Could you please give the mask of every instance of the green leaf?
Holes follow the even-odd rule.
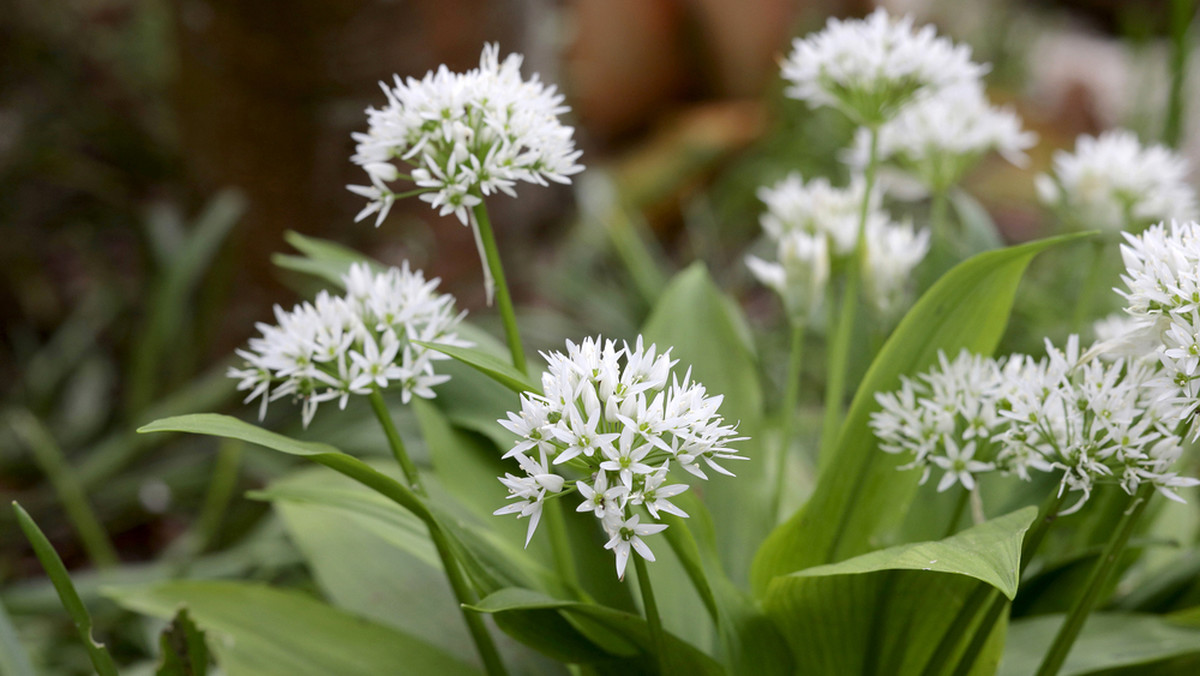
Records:
[[[368,263],[375,271],[381,271],[384,266],[353,249],[331,241],[306,236],[294,231],[289,231],[283,236],[288,243],[303,254],[303,257],[275,253],[272,257],[272,262],[282,268],[321,278],[339,288],[344,288],[343,278],[352,264],[363,262]]]
[[[1200,655],[1200,623],[1189,623],[1185,616],[1164,616],[1127,613],[1094,612],[1090,616],[1060,672],[1060,676],[1073,676],[1105,672],[1124,667],[1139,667],[1131,673],[1149,673],[1148,665],[1180,657]],[[1000,676],[1023,676],[1036,671],[1063,621],[1063,615],[1057,614],[1012,621],[999,672]],[[1181,674],[1194,671],[1175,671]]]
[[[499,383],[518,393],[528,391],[537,393],[541,389],[526,375],[519,371],[509,363],[490,353],[473,348],[465,348],[446,345],[434,342],[413,341],[414,343],[447,355],[470,366]]]
[[[186,609],[181,609],[160,636],[160,663],[156,671],[156,676],[206,676],[209,662],[208,651],[203,634],[189,617]]]
[[[713,621],[719,623],[719,613],[717,602],[707,577],[696,540],[692,534],[685,519],[665,513],[662,520],[669,526],[663,533],[703,603]]]
[[[739,433],[750,438],[736,446],[748,460],[728,463],[738,478],[717,476],[702,486],[705,499],[712,513],[725,567],[733,581],[745,581],[751,556],[773,523],[767,493],[769,464],[761,437],[763,403],[756,358],[748,341],[745,322],[736,306],[717,288],[702,263],[696,263],[675,276],[659,299],[642,330],[645,341],[656,344],[661,352],[670,348],[672,357],[679,360],[676,370],[681,372],[691,366],[694,378],[705,386],[710,395],[724,395],[720,411],[727,421],[739,421]]]
[[[184,580],[140,587],[107,589],[107,594],[125,608],[151,616],[171,618],[181,606],[186,607],[195,624],[211,637],[210,647],[223,672],[232,676],[325,676],[329,674],[373,676],[394,673],[438,674],[444,676],[479,674],[478,670],[411,636],[355,616],[298,593],[245,582]]]
[[[1083,234],[1048,239],[978,255],[953,268],[925,293],[892,334],[872,364],[855,395],[832,456],[808,502],[793,517],[773,531],[756,555],[751,580],[755,594],[761,596],[775,577],[812,566],[843,560],[868,551],[887,530],[899,524],[917,487],[917,474],[896,471],[905,459],[879,450],[868,423],[870,414],[878,408],[874,394],[898,388],[901,375],[919,373],[935,361],[938,351],[953,355],[963,348],[979,354],[991,354],[1002,336],[1020,279],[1033,256],[1049,247],[1081,238]]]
[[[139,433],[162,432],[183,432],[237,439],[291,455],[305,457],[345,475],[371,488],[401,505],[426,522],[433,521],[433,516],[424,503],[404,485],[372,468],[364,462],[342,452],[328,444],[299,441],[264,429],[230,416],[215,414],[191,414],[157,420],[139,428]]]
[[[509,588],[498,591],[481,600],[473,609],[502,617],[507,613],[546,610],[558,611],[576,621],[588,622],[611,632],[647,655],[654,645],[649,628],[644,619],[636,615],[591,603],[558,600],[532,590],[515,588]],[[726,673],[717,662],[694,647],[668,633],[666,637],[666,653],[663,657],[669,673],[704,675],[709,674],[716,675]]]
[[[3,603],[0,603],[0,674],[7,676],[36,676],[29,656],[19,640],[14,626]]]
[[[763,601],[767,612],[780,628],[806,674],[871,673],[882,664],[889,674],[921,674],[947,632],[959,620],[958,611],[979,585],[974,579],[993,586],[1010,599],[1016,594],[1022,540],[1038,509],[1029,507],[968,529],[941,541],[902,545],[856,557],[836,564],[808,568],[773,580]],[[971,633],[966,631],[957,651],[966,645]],[[985,653],[981,661],[994,660],[994,653]]]
[[[61,559],[48,540],[25,510],[14,501],[13,506],[18,523],[25,536],[31,544],[38,559],[53,584],[64,607],[74,623],[80,638],[88,652],[92,664],[99,676],[117,676],[118,672],[114,663],[104,644],[97,642],[92,635],[92,621],[90,615],[80,598]]]

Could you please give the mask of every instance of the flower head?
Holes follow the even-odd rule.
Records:
[[[895,318],[907,306],[912,286],[911,281],[912,271],[924,259],[930,248],[930,236],[928,230],[915,231],[911,225],[899,225],[875,222],[868,224],[865,236],[865,256],[863,262],[864,292],[878,314],[887,319]]]
[[[882,7],[863,20],[842,20],[830,18],[824,30],[793,42],[793,49],[782,65],[783,77],[793,84],[787,94],[815,106],[835,106],[859,124],[872,127],[884,123],[910,101],[955,84],[978,79],[986,72],[986,67],[970,61],[970,48],[937,36],[933,25],[915,29],[911,17],[893,18]]]
[[[501,480],[509,490],[511,502],[495,514],[513,513],[532,519],[528,534],[532,535],[544,501],[576,491],[582,499],[576,511],[593,513],[611,538],[605,547],[616,552],[618,575],[622,577],[631,550],[652,561],[654,555],[641,538],[665,529],[662,513],[688,516],[670,500],[687,489],[687,484],[671,482],[669,472],[674,467],[706,479],[705,469],[730,475],[723,462],[744,458],[729,445],[737,441],[736,426],[726,424],[717,412],[723,397],[711,395],[687,373],[681,378],[672,371],[676,362],[639,338],[633,345],[588,338],[577,344],[567,341],[567,351],[543,354],[549,366],[542,379],[543,394],[524,393],[521,410],[500,423],[519,437],[505,457],[516,458],[527,477],[508,475]],[[567,466],[585,478],[570,484],[549,481],[545,474]]]
[[[766,235],[779,243],[789,232],[803,232],[815,236],[824,236],[828,241],[828,250],[834,255],[845,256],[853,252],[856,243],[866,182],[857,177],[845,188],[835,188],[825,178],[815,178],[807,182],[796,172],[770,187],[759,188],[757,195],[767,208],[759,220]],[[880,209],[881,194],[873,191],[870,197],[867,223],[887,223],[890,217]]]
[[[794,322],[806,323],[811,318],[819,315],[829,275],[830,261],[826,238],[801,231],[792,231],[784,234],[778,239],[776,248],[777,262],[770,262],[751,255],[746,258],[746,263],[752,274],[763,284],[779,294],[789,315]]]
[[[1023,130],[1020,118],[1012,110],[991,106],[980,82],[969,81],[945,89],[905,106],[897,115],[879,128],[877,154],[879,161],[916,179],[930,192],[942,192],[954,185],[986,154],[995,151],[1014,164],[1022,167],[1027,159],[1024,152],[1036,143],[1036,134]],[[870,131],[860,127],[849,155],[850,166],[862,170],[869,160]]]
[[[1161,145],[1143,146],[1132,132],[1121,130],[1104,132],[1099,137],[1079,136],[1073,154],[1058,150],[1054,157],[1053,176],[1042,174],[1037,177],[1037,189],[1042,200],[1062,210],[1084,228],[1100,227],[1111,231],[1134,230],[1162,220],[1196,218],[1196,191],[1186,182],[1190,170],[1187,159]]]
[[[369,201],[356,220],[377,214],[376,225],[382,223],[398,194],[390,185],[401,178],[415,184],[419,196],[443,215],[452,213],[463,223],[468,224],[468,211],[485,197],[499,191],[515,197],[515,185],[520,181],[546,185],[548,181],[568,184],[572,175],[582,171],[571,127],[562,124],[558,117],[568,110],[556,88],[542,84],[537,75],[524,81],[519,74],[523,56],[512,53],[501,62],[498,44],[485,44],[478,68],[462,73],[451,73],[444,65],[420,79],[395,77],[393,86],[381,85],[388,102],[382,108],[368,108],[368,132],[353,134],[358,147],[351,159],[366,171],[371,185],[348,187]]]
[[[337,399],[343,409],[350,395],[368,394],[374,389],[398,388],[405,404],[415,395],[426,399],[436,396],[431,388],[449,378],[434,371],[433,362],[446,356],[416,344],[413,340],[467,346],[453,331],[463,316],[455,312],[453,296],[435,293],[438,280],[426,281],[421,271],[411,271],[406,261],[400,268],[393,267],[377,274],[365,263],[354,264],[343,278],[347,293],[337,297],[323,291],[312,301],[295,306],[290,312],[275,306],[276,325],[257,324],[261,335],[250,340],[246,349],[237,350],[245,365],[229,369],[229,376],[239,379],[238,390],[251,390],[245,402],[261,399],[260,418],[265,416],[268,402],[288,396],[301,402],[303,424],[309,424],[320,402]]]

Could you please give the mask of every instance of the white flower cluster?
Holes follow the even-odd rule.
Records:
[[[1036,144],[1036,135],[1022,129],[1022,121],[1012,110],[991,106],[979,81],[970,81],[949,88],[905,106],[895,117],[878,129],[878,161],[897,168],[918,181],[930,192],[941,192],[956,184],[987,153],[995,151],[1014,164],[1022,167],[1027,159],[1024,151]],[[869,161],[870,131],[860,127],[848,156],[850,165],[861,171]]]
[[[793,318],[804,319],[818,312],[833,258],[847,262],[855,249],[865,187],[861,178],[855,178],[847,188],[835,188],[824,178],[816,178],[806,183],[799,174],[793,173],[772,187],[761,187],[757,194],[767,207],[760,220],[764,231],[777,248],[778,264],[748,256],[747,264],[753,274],[765,285],[779,293]],[[879,193],[873,192],[870,198],[865,232],[863,272],[867,297],[878,311],[888,317],[903,308],[912,270],[927,254],[930,244],[928,231],[916,232],[911,226],[892,223],[888,214],[881,209]]]
[[[882,409],[872,415],[871,425],[885,452],[912,454],[913,460],[902,468],[922,468],[922,483],[935,466],[945,472],[937,487],[940,492],[958,483],[973,491],[976,475],[995,470],[1029,480],[1031,470],[1062,473],[1059,492],[1067,490],[1083,494],[1076,504],[1062,513],[1078,510],[1087,500],[1096,481],[1114,480],[1132,495],[1143,482],[1150,482],[1167,497],[1180,500],[1170,489],[1200,483],[1169,471],[1182,452],[1179,439],[1170,428],[1172,418],[1146,383],[1153,375],[1151,367],[1124,359],[1102,361],[1081,356],[1077,337],[1073,336],[1062,351],[1047,342],[1047,357],[1039,361],[1019,354],[997,360],[962,352],[953,362],[940,353],[938,366],[918,379],[903,379],[900,390],[875,396]]]
[[[1055,152],[1052,175],[1040,174],[1035,181],[1040,198],[1046,203],[1060,208],[1085,229],[1098,227],[1112,231],[1136,230],[1149,224],[1171,219],[1190,220],[1197,216],[1195,191],[1186,181],[1191,168],[1184,157],[1161,145],[1143,146],[1131,131],[1113,130],[1094,137],[1084,135],[1079,137],[1073,154],[1062,151]]]
[[[823,30],[806,38],[794,40],[793,49],[782,65],[784,78],[792,83],[786,94],[815,106],[834,106],[843,111],[857,123],[873,127],[887,121],[904,105],[917,98],[959,83],[977,80],[988,68],[970,61],[970,48],[937,36],[933,25],[915,29],[911,17],[893,18],[881,7],[865,19],[844,21],[832,17]]]
[[[514,186],[519,180],[544,185],[549,181],[569,184],[571,176],[584,168],[576,162],[582,153],[574,148],[573,128],[560,123],[559,116],[569,110],[555,87],[543,85],[535,74],[528,82],[520,77],[521,55],[512,53],[501,62],[497,43],[484,46],[479,67],[464,73],[452,73],[443,65],[420,80],[396,78],[392,88],[382,84],[388,105],[367,110],[369,131],[353,134],[358,146],[352,160],[366,170],[372,185],[347,187],[370,201],[355,220],[377,213],[376,226],[382,222],[396,198],[404,196],[393,191],[389,184],[402,178],[414,182],[420,198],[444,214],[454,213],[463,224],[468,224],[468,210],[498,190],[515,197]]]
[[[1159,377],[1151,383],[1177,410],[1177,415],[1191,426],[1194,439],[1200,436],[1200,427],[1194,424],[1195,413],[1200,406],[1200,224],[1172,222],[1169,228],[1163,224],[1152,226],[1140,235],[1124,234],[1128,242],[1120,247],[1126,269],[1121,278],[1126,288],[1119,291],[1128,302],[1125,310],[1136,322],[1137,329],[1130,341],[1150,340],[1155,347],[1154,355],[1162,367]]]
[[[302,421],[307,427],[321,402],[337,399],[343,409],[350,395],[367,395],[375,388],[399,387],[405,404],[414,396],[434,398],[432,387],[448,380],[449,376],[436,374],[432,361],[448,357],[412,341],[434,342],[462,347],[470,346],[453,332],[465,313],[456,315],[453,296],[435,293],[439,279],[426,281],[421,271],[411,271],[407,263],[375,274],[366,263],[354,264],[343,278],[347,292],[345,296],[334,296],[322,290],[312,302],[305,302],[286,312],[277,304],[274,309],[277,325],[256,324],[262,336],[250,339],[247,348],[235,351],[246,362],[242,368],[229,368],[228,376],[239,379],[237,390],[251,390],[244,402],[261,399],[260,418],[265,416],[268,403],[287,396],[302,402]]]
[[[681,380],[671,372],[675,362],[651,345],[646,349],[640,336],[634,346],[588,338],[577,345],[567,341],[567,355],[556,351],[544,355],[549,367],[542,377],[543,394],[523,394],[521,411],[499,422],[520,439],[504,457],[515,457],[525,476],[506,475],[499,480],[508,488],[512,502],[494,512],[529,517],[526,545],[540,521],[544,502],[576,492],[583,498],[576,511],[594,513],[610,538],[605,548],[615,551],[618,577],[623,577],[631,549],[651,562],[655,558],[641,537],[662,531],[668,526],[659,522],[660,512],[688,516],[668,500],[688,488],[684,483],[669,483],[669,470],[674,466],[706,480],[705,468],[732,476],[718,461],[744,458],[728,445],[739,440],[735,425],[725,425],[717,411],[724,396],[708,396],[704,386],[691,380],[690,368]],[[568,468],[583,478],[571,483],[555,470]],[[645,513],[634,513],[639,505]]]

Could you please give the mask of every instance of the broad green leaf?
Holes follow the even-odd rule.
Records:
[[[189,616],[186,609],[181,609],[159,637],[160,661],[155,676],[206,676],[209,664],[209,654],[203,632],[199,630]]]
[[[994,587],[1010,599],[1016,595],[1022,540],[1038,510],[1032,506],[968,529],[941,541],[901,545],[834,564],[809,568],[773,580],[764,599],[766,611],[782,631],[805,674],[831,674],[872,673],[880,667],[893,674],[922,674],[948,630],[960,622],[959,611],[982,582]],[[986,672],[987,662],[995,659],[994,653],[985,652],[975,665]],[[971,636],[966,631],[955,651],[962,651]]]
[[[284,235],[285,241],[304,255],[300,256],[278,254],[272,255],[272,261],[276,266],[321,278],[339,288],[344,288],[343,277],[351,265],[361,262],[368,263],[375,271],[383,270],[382,265],[357,251],[332,241],[306,236],[294,231],[289,231]]]
[[[379,472],[357,458],[350,456],[327,444],[299,441],[264,429],[229,416],[214,414],[192,414],[157,420],[138,429],[139,433],[162,432],[183,432],[237,439],[291,455],[306,457],[343,474],[373,489],[403,506],[424,521],[429,522],[434,518],[423,502],[409,489],[395,480]]]
[[[191,581],[185,580],[131,588],[112,588],[106,593],[126,609],[167,620],[184,606],[197,626],[210,637],[209,644],[218,665],[228,676],[328,676],[372,676],[395,673],[436,674],[443,676],[478,674],[478,670],[415,638],[332,607],[300,593],[270,588],[261,584],[224,581]]]
[[[0,603],[0,674],[7,676],[35,676],[31,660],[24,647],[20,642],[15,628],[3,603]]]
[[[679,360],[674,370],[682,372],[690,367],[694,378],[705,386],[709,394],[725,396],[719,412],[728,420],[738,422],[741,435],[750,438],[735,445],[748,460],[727,463],[737,477],[714,476],[702,486],[705,500],[712,513],[725,567],[734,581],[744,581],[749,571],[750,558],[773,522],[769,509],[767,492],[769,467],[761,437],[763,402],[755,355],[746,340],[745,323],[734,304],[717,288],[703,264],[697,263],[675,276],[659,299],[642,330],[643,338],[665,352],[670,347],[672,357]]]
[[[34,552],[46,573],[53,583],[62,604],[76,627],[79,637],[86,649],[93,666],[100,676],[117,676],[117,669],[105,645],[96,641],[91,633],[93,627],[91,617],[79,596],[61,559],[48,540],[25,510],[14,501],[13,506],[19,526],[33,548]]]
[[[653,644],[648,626],[642,617],[596,604],[558,600],[528,589],[509,588],[497,592],[481,600],[473,609],[502,616],[506,613],[545,610],[557,611],[577,621],[584,621],[605,629],[620,637],[644,653],[649,653]],[[667,633],[664,660],[667,666],[668,673],[697,675],[726,673],[717,662],[692,646]]]
[[[882,535],[900,522],[917,487],[917,473],[896,470],[906,459],[880,451],[868,424],[870,414],[878,408],[874,394],[898,388],[901,375],[919,373],[935,362],[938,351],[953,355],[963,348],[979,354],[991,354],[1002,336],[1020,279],[1032,258],[1046,248],[1081,238],[1077,235],[1048,239],[978,255],[953,268],[926,292],[901,322],[873,362],[856,393],[841,431],[832,458],[827,464],[810,499],[792,518],[774,530],[756,554],[751,579],[755,594],[761,596],[775,577],[816,565],[835,562],[869,551]]]
[[[478,349],[457,347],[431,342],[413,341],[417,344],[447,355],[474,368],[499,383],[518,393],[527,391],[534,392],[539,392],[540,388],[527,376],[519,371],[509,363],[489,352],[485,352]]]
[[[1200,623],[1189,624],[1186,617],[1100,612],[1092,612],[1060,672],[1060,676],[1079,676],[1084,674],[1107,673],[1112,669],[1138,667],[1130,673],[1150,673],[1149,665],[1179,657],[1200,655]],[[999,676],[1023,676],[1036,672],[1063,620],[1063,615],[1057,614],[1012,621]],[[1189,670],[1174,673],[1195,673]]]

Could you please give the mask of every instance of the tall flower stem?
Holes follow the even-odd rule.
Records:
[[[788,364],[781,413],[778,450],[775,461],[775,482],[772,515],[778,515],[786,482],[787,460],[791,445],[800,386],[800,376],[805,328],[801,321],[792,321]]]
[[[969,674],[1007,605],[1007,599],[995,588],[989,585],[979,585],[963,603],[949,629],[943,636],[923,671],[923,676],[938,676],[947,672],[957,676]],[[1023,539],[1019,571],[1023,574],[1057,517],[1064,498],[1056,493],[1050,495],[1039,508],[1036,519]],[[973,628],[972,639],[957,662],[950,662],[955,650],[962,640]],[[973,620],[982,611],[981,619],[977,622]],[[947,671],[951,665],[956,665],[952,672]]]
[[[931,197],[930,225],[935,238],[940,238],[947,246],[950,242],[950,238],[949,225],[946,217],[947,211],[948,198],[946,189],[939,189],[934,191]]]
[[[427,523],[429,533],[470,634],[489,676],[506,676],[507,672],[488,630],[479,614],[465,609],[463,606],[475,604],[478,600],[453,554],[445,535],[436,523]],[[427,497],[416,467],[409,457],[403,442],[388,411],[380,391],[376,387],[369,396],[371,406],[385,433],[391,450],[413,491],[423,498]]]
[[[822,467],[826,464],[837,440],[842,416],[842,408],[846,385],[850,344],[853,338],[854,318],[856,314],[860,283],[866,248],[865,231],[875,179],[878,156],[878,127],[869,127],[870,143],[869,159],[865,169],[865,186],[861,208],[855,248],[847,270],[840,313],[831,338],[830,365],[825,396],[819,462]]]
[[[494,234],[485,204],[481,201],[472,210],[481,241],[487,264],[495,283],[495,293],[513,363],[516,368],[523,373],[527,372],[526,360],[521,342],[514,309]]]
[[[658,668],[658,673],[663,676],[668,674],[665,661],[665,636],[657,606],[648,571],[644,561],[639,555],[632,554],[635,566],[643,602],[645,616],[650,630],[651,638]]]
[[[1130,505],[1120,520],[1114,533],[1089,576],[1083,592],[1075,601],[1037,672],[1037,676],[1054,676],[1061,668],[1106,583],[1146,507],[1155,488],[1153,484],[1145,483],[1131,499]]]

